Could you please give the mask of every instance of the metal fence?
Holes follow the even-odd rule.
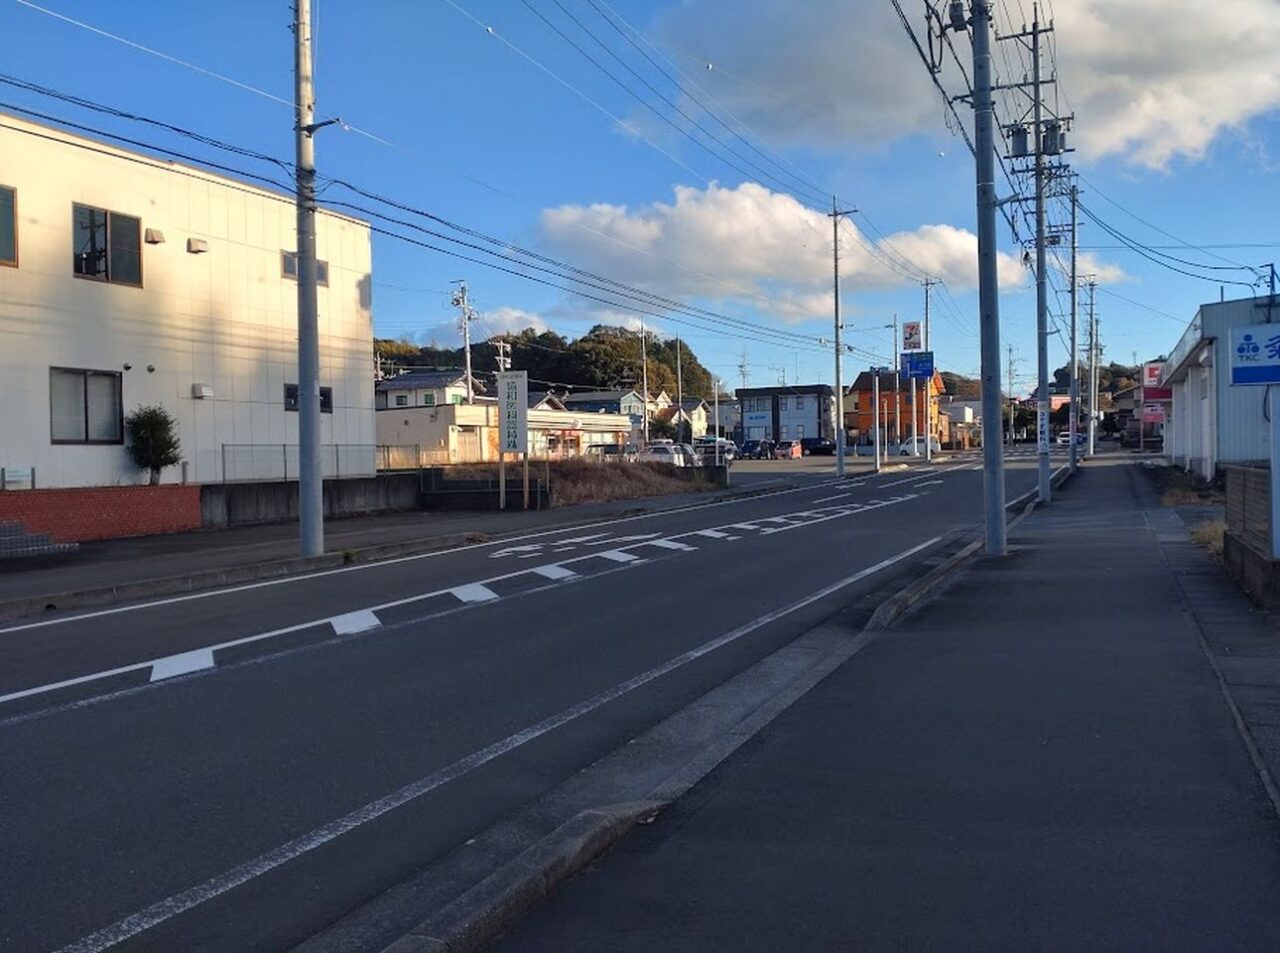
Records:
[[[1235,536],[1260,553],[1267,554],[1271,553],[1270,524],[1270,469],[1254,467],[1224,466],[1226,482],[1226,528]]]
[[[400,471],[447,465],[452,463],[448,449],[429,449],[416,445],[381,445],[376,448],[377,454],[376,463],[378,471]]]
[[[297,444],[223,444],[221,448],[222,482],[248,482],[293,481],[299,478],[299,448]],[[322,476],[327,479],[370,477],[375,475],[378,448],[374,445],[340,444],[321,445]]]

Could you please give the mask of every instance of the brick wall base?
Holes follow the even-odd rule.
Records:
[[[30,532],[47,534],[56,542],[78,542],[178,532],[201,528],[200,486],[196,485],[167,484],[158,486],[93,487],[0,492],[0,522],[19,522]]]

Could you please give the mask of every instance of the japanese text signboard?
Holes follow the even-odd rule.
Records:
[[[927,380],[933,377],[934,373],[933,352],[928,351],[905,352],[902,356],[902,365],[904,376],[909,379],[920,379]]]
[[[499,428],[499,446],[502,453],[526,453],[528,448],[528,384],[526,371],[507,371],[498,374]]]
[[[1280,323],[1231,328],[1231,381],[1231,385],[1257,385],[1280,384]]]

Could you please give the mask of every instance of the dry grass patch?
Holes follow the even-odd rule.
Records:
[[[554,502],[556,506],[598,502],[604,502],[664,495],[699,492],[715,488],[715,484],[700,473],[682,477],[670,464],[644,462],[632,463],[607,463],[582,460],[551,461],[550,480]],[[495,484],[498,479],[498,466],[492,464],[452,466],[446,472],[447,480]],[[507,467],[508,493],[519,493],[523,478],[523,464],[512,460]],[[546,480],[547,464],[542,461],[530,461],[531,484]]]
[[[1225,524],[1221,519],[1197,524],[1190,532],[1191,540],[1209,550],[1216,558],[1221,559],[1223,555]]]
[[[1171,466],[1150,466],[1144,468],[1149,478],[1161,493],[1162,504],[1166,506],[1207,505],[1226,503],[1222,487],[1215,482],[1207,482],[1179,467]]]

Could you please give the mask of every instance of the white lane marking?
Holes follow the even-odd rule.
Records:
[[[687,552],[692,551],[696,551],[696,547],[669,539],[656,539],[644,544],[651,546],[670,550]]]
[[[329,621],[336,635],[342,635],[353,634],[378,627],[382,624],[377,616],[372,610],[364,609],[333,617]]]
[[[716,650],[912,556],[937,543],[941,537],[937,537],[840,580],[789,605],[775,610],[492,744],[238,866],[121,919],[60,949],[57,953],[101,953],[168,920],[247,883],[465,775]]]
[[[690,535],[700,536],[711,539],[724,540],[735,539],[739,538],[715,529],[708,529],[696,531]]]
[[[295,584],[334,575],[373,570],[408,562],[430,559],[496,546],[556,535],[567,532],[674,515],[694,511],[754,502],[779,496],[812,491],[815,487],[807,486],[775,490],[758,494],[625,517],[620,517],[577,526],[551,529],[485,542],[468,544],[447,549],[303,574],[198,592],[27,623],[0,629],[0,635],[114,615],[276,586]],[[838,481],[832,480],[820,485],[838,485]]]
[[[158,660],[152,665],[150,681],[154,682],[214,667],[213,653],[211,649],[199,649]]]
[[[819,504],[841,499],[848,497],[851,494],[845,493],[841,493],[811,501],[817,504]]]
[[[535,569],[517,570],[470,584],[418,594],[368,607],[366,611],[373,613],[431,599],[446,594],[452,594],[464,603],[491,601],[499,597],[487,585],[523,576]],[[916,498],[912,493],[860,504],[850,504],[796,514],[808,518],[798,521],[783,521],[779,525],[763,529],[755,524],[732,524],[737,527],[746,527],[765,535],[798,529],[834,519],[847,517]],[[159,659],[149,660],[26,689],[0,696],[0,704],[132,672],[151,668]],[[331,618],[304,622],[204,647],[212,652],[275,638],[316,626],[331,625]],[[623,550],[611,550],[575,557],[564,562],[570,564],[602,557],[617,563],[642,563],[642,558]],[[672,539],[705,534],[705,530],[673,535]],[[728,535],[725,540],[738,540],[740,536]],[[631,545],[652,545],[651,540]],[[467,593],[480,598],[466,598]]]
[[[921,488],[934,485],[941,485],[945,482],[942,480],[936,479],[934,480],[930,480],[917,483],[915,488]]]
[[[555,564],[551,564],[543,566],[533,567],[530,571],[551,580],[558,580],[570,578],[577,576],[577,573],[563,566]]]
[[[471,583],[448,589],[459,601],[466,603],[486,602],[498,599],[498,594],[482,583]]]
[[[760,528],[758,522],[744,522],[731,524],[729,528],[752,531],[757,530]]]

